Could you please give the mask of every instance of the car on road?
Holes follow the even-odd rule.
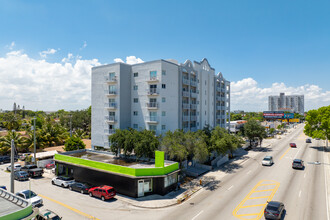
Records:
[[[90,197],[97,197],[102,199],[103,201],[106,200],[113,198],[116,194],[116,192],[114,188],[110,186],[104,185],[101,186],[90,188],[88,192]]]
[[[74,181],[73,177],[65,176],[59,176],[52,179],[52,184],[55,185],[61,186],[67,188],[69,187],[69,185],[74,183]]]
[[[292,168],[295,169],[303,169],[304,167],[304,162],[300,159],[294,159],[292,163]]]
[[[312,140],[309,138],[307,138],[306,141],[306,143],[312,143]]]
[[[21,169],[21,165],[19,164],[14,164],[14,173],[16,171],[20,171]],[[12,169],[10,164],[6,169],[7,171],[11,172]]]
[[[264,211],[265,220],[266,219],[278,220],[281,219],[283,214],[285,214],[285,207],[283,203],[282,202],[274,201],[269,201]]]
[[[265,165],[270,166],[274,164],[273,159],[273,157],[271,156],[266,156],[262,161],[262,165]]]
[[[46,170],[47,169],[50,169],[55,168],[55,163],[53,160],[52,162],[45,165]]]
[[[6,190],[7,190],[6,186],[0,185],[0,188]]]
[[[18,171],[14,172],[14,179],[17,180],[21,181],[24,180],[28,180],[29,178],[28,173],[24,171]]]
[[[44,203],[43,202],[42,198],[37,195],[37,194],[30,190],[22,190],[24,191],[17,192],[16,195],[27,200],[31,202],[33,207],[40,206]]]
[[[39,168],[35,165],[26,165],[22,167],[21,170],[22,171],[26,171],[28,173],[29,177],[39,177],[43,175],[43,169]]]
[[[36,217],[36,220],[60,220],[63,218],[61,217],[60,217],[54,212],[50,210],[46,209],[42,211],[39,211],[39,213]]]
[[[296,148],[297,147],[295,143],[290,143],[290,147],[293,148],[293,147]]]
[[[75,182],[71,184],[70,183],[69,188],[70,190],[77,191],[83,194],[88,194],[89,189],[93,187],[93,186],[87,183]]]

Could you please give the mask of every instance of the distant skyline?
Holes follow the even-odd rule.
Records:
[[[231,110],[259,111],[268,110],[268,96],[281,93],[305,95],[305,111],[330,104],[330,12],[330,1],[265,1],[261,0],[213,1],[100,1],[14,1],[0,1],[0,28],[4,34],[0,34],[0,109],[11,110],[14,102],[28,109],[35,110],[55,111],[59,109],[74,110],[87,108],[91,104],[90,77],[93,66],[121,61],[131,63],[164,59],[176,59],[182,64],[186,59],[200,61],[205,57],[217,72],[222,72],[225,78],[231,82]]]

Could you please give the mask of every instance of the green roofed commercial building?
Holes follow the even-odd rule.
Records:
[[[164,195],[176,188],[179,169],[179,164],[176,162],[164,160],[164,152],[160,151],[155,151],[155,160],[149,161],[138,161],[119,158],[108,152],[89,150],[78,150],[55,155],[56,169],[56,174],[59,175],[72,176],[75,180],[88,183],[96,186],[103,185],[108,185],[113,186],[118,193],[133,197],[141,197],[146,195],[155,194]]]
[[[32,207],[32,203],[22,198],[21,198],[10,192],[1,188],[0,189],[0,220],[15,220],[19,219],[28,220],[33,219],[37,215],[39,211],[38,208],[34,208]]]

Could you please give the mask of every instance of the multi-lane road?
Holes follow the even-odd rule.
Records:
[[[191,220],[214,219],[228,220],[235,219],[264,219],[263,212],[267,200],[276,200],[285,203],[286,212],[283,219],[292,220],[329,220],[328,202],[326,186],[330,181],[325,179],[325,167],[330,165],[324,161],[323,141],[314,140],[310,143],[306,143],[306,137],[303,133],[303,125],[300,125],[290,133],[268,147],[256,149],[234,162],[228,164],[222,170],[209,172],[208,176],[218,176],[217,181],[213,187],[205,187],[184,203],[167,208],[157,209],[143,209],[133,207],[119,200],[114,200],[106,202],[59,187],[51,185],[49,178],[34,179],[29,182],[16,182],[16,191],[31,187],[34,191],[44,198],[44,208],[48,208],[57,212],[66,219],[122,219],[187,219]],[[305,165],[305,170],[293,170],[291,165],[294,158],[304,159]],[[267,155],[273,156],[275,164],[269,167],[262,166],[261,161]],[[1,171],[0,176],[0,182],[9,186],[9,173]],[[289,143],[295,142],[298,148],[290,148]],[[4,164],[0,168],[4,169]]]

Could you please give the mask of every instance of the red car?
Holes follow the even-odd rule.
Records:
[[[113,198],[116,194],[116,192],[114,188],[110,186],[104,185],[102,186],[90,188],[88,192],[90,197],[97,197],[102,199],[103,201],[106,200]]]
[[[296,148],[297,147],[295,143],[290,143],[290,147],[295,147]]]
[[[53,162],[50,163],[45,165],[46,170],[47,169],[50,169],[55,168],[55,163]]]

